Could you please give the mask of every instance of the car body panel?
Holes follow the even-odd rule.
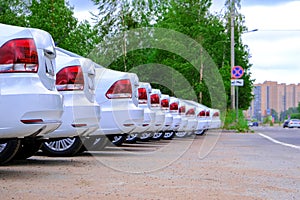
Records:
[[[164,124],[162,128],[162,130],[163,132],[168,131],[172,131],[173,129],[172,130],[173,120],[173,116],[170,112],[169,110],[169,106],[167,107],[162,107],[162,110],[165,115],[165,119]],[[160,102],[164,101],[162,100],[168,100],[169,102],[170,98],[169,95],[161,94]],[[177,122],[173,123],[176,124],[177,124]]]
[[[151,110],[152,110],[156,113],[155,124],[155,132],[159,132],[163,130],[165,123],[166,116],[161,107],[160,101],[161,97],[161,91],[158,89],[153,89],[152,87],[151,91],[151,95],[150,99],[152,98],[152,95],[157,95],[158,100],[157,98],[158,103],[155,102],[151,103],[151,99],[150,102]],[[170,122],[166,124],[170,124],[173,122]]]
[[[55,61],[56,53],[54,47],[54,43],[50,34],[42,30],[12,26],[10,25],[0,24],[1,31],[0,36],[0,48],[9,41],[22,38],[25,39],[33,39],[35,44],[38,57],[38,69],[37,73],[30,72],[6,73],[0,73],[0,107],[1,113],[5,115],[0,117],[0,138],[22,138],[28,136],[43,136],[49,132],[53,131],[61,125],[61,117],[63,113],[63,101],[62,97],[55,88],[55,76],[54,71],[56,66]]]
[[[172,103],[177,103],[178,106],[179,102],[178,98],[174,97],[170,97],[169,104],[169,113],[172,115],[173,119],[172,123],[168,130],[169,131],[177,131],[179,128],[182,120],[180,115],[179,114],[178,109],[176,110],[171,110],[170,107]]]
[[[59,48],[57,48],[57,66],[56,73],[68,67],[73,66],[78,66],[81,68],[84,82],[83,88],[82,90],[60,91],[64,98],[64,112],[62,118],[62,125],[58,129],[51,133],[46,136],[48,138],[59,138],[81,136],[87,136],[99,128],[100,112],[100,106],[96,103],[95,98],[95,91],[94,80],[96,75],[94,63],[90,60],[85,58],[73,57],[67,54]]]
[[[288,128],[300,128],[300,119],[290,119],[288,123]]]
[[[207,111],[209,111],[209,108],[201,104],[194,101],[188,100],[184,100],[186,103],[191,105],[195,106],[195,113],[197,121],[197,126],[195,131],[201,131],[209,129],[210,127],[211,120],[209,116],[206,115]],[[203,113],[205,114],[202,114]]]
[[[101,109],[101,119],[99,125],[100,128],[95,131],[92,135],[122,134],[127,134],[132,132],[138,125],[142,125],[144,120],[144,109],[137,107],[134,102],[133,97],[129,98],[108,99],[106,95],[107,92],[112,85],[119,80],[128,80],[132,81],[133,76],[128,73],[107,69],[97,64],[96,65],[96,102],[100,105]],[[131,84],[132,88],[132,92],[137,90],[136,87],[137,87],[136,83]]]

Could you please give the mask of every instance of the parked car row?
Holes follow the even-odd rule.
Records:
[[[136,74],[116,71],[105,68],[89,59],[55,46],[51,35],[43,30],[0,24],[0,28],[5,31],[0,32],[0,99],[1,115],[0,126],[0,163],[4,164],[14,159],[25,159],[33,155],[40,150],[48,156],[72,156],[87,150],[100,150],[109,144],[120,145],[125,142],[130,142],[165,139],[171,139],[175,136],[184,137],[193,134],[201,135],[208,129],[221,127],[220,110],[212,109],[193,101],[181,99],[164,94],[158,89],[152,88],[150,83],[141,82]]]

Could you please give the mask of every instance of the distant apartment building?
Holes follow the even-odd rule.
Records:
[[[292,107],[298,107],[298,103],[300,100],[300,84],[296,85],[297,84],[290,84],[288,85],[284,83],[279,84],[276,82],[270,81],[266,81],[261,84],[255,84],[253,91],[254,98],[248,111],[247,112],[247,117],[251,118],[255,118],[262,122],[264,117],[271,115],[273,110],[279,115],[275,116],[279,119],[282,112],[283,116],[286,110]]]

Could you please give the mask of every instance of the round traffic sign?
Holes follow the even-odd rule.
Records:
[[[232,66],[231,74],[232,78],[237,79],[241,78],[242,77],[244,73],[244,69],[240,66],[234,66],[233,68]]]

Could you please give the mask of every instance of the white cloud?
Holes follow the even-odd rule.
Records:
[[[298,20],[300,17],[300,1],[295,1],[273,6],[255,6],[243,7],[240,12],[245,15],[246,25],[249,29],[258,28],[258,32],[243,34],[243,42],[249,46],[252,57],[250,61],[253,65],[251,71],[253,75],[253,78],[257,80],[256,83],[260,83],[269,80],[285,83],[299,83],[300,65],[298,57],[300,56],[300,24]]]

